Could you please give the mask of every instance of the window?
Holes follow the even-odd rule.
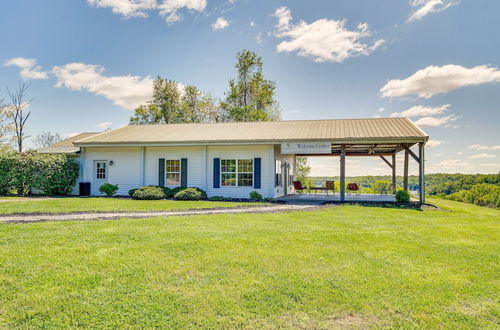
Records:
[[[221,159],[221,186],[253,186],[253,159],[242,159],[238,160],[232,159]]]
[[[275,165],[275,187],[279,187],[282,186],[282,164],[281,160],[276,160]]]
[[[165,161],[166,183],[167,186],[180,186],[180,181],[181,183],[180,176],[181,176],[180,171],[180,160],[176,159],[178,160],[167,160]]]
[[[96,178],[99,179],[106,179],[106,162],[97,162],[96,165]]]

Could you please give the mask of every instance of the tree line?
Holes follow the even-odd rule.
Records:
[[[245,121],[272,121],[280,118],[279,104],[276,99],[276,82],[265,79],[263,73],[263,59],[254,52],[249,50],[243,50],[236,54],[236,77],[229,80],[229,89],[222,100],[217,99],[193,85],[183,85],[175,81],[158,76],[154,81],[152,98],[145,104],[141,105],[134,110],[134,114],[130,119],[130,124],[159,124],[182,123],[211,123]]]

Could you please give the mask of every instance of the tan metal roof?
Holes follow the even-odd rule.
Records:
[[[335,143],[359,143],[364,142],[368,143],[385,142],[414,143],[427,141],[428,137],[424,132],[409,120],[405,118],[372,118],[370,119],[343,119],[321,120],[282,121],[270,122],[239,122],[208,124],[175,124],[153,125],[131,125],[81,139],[75,142],[77,146],[129,144],[143,145],[160,144],[188,144],[243,143],[254,143],[298,141],[313,141],[326,140]]]
[[[81,133],[74,136],[52,145],[48,147],[41,148],[36,151],[39,153],[43,153],[66,154],[75,154],[80,151],[80,147],[77,147],[72,143],[78,140],[84,139],[93,136],[99,133]]]

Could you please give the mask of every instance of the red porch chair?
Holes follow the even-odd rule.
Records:
[[[307,191],[307,188],[302,186],[301,182],[299,181],[293,181],[293,185],[296,192],[304,193],[302,192]]]
[[[349,194],[353,193],[360,194],[360,188],[358,184],[356,183],[348,183],[347,187],[348,193]]]

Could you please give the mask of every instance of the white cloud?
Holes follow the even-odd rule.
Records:
[[[128,109],[133,109],[139,105],[144,103],[151,98],[152,92],[153,79],[150,76],[142,78],[137,76],[128,75],[120,76],[103,76],[104,70],[103,66],[80,63],[71,63],[63,66],[55,66],[52,71],[57,79],[56,87],[65,87],[71,90],[85,90],[105,97],[113,101],[114,104]]]
[[[122,15],[127,18],[134,17],[147,17],[148,15],[145,11],[155,9],[157,5],[156,0],[87,0],[87,3],[92,6],[99,8],[111,8],[113,13]]]
[[[362,41],[371,36],[367,23],[360,23],[355,30],[348,30],[345,26],[347,20],[339,20],[319,19],[309,24],[304,21],[292,25],[292,17],[290,9],[286,7],[280,7],[275,11],[274,16],[278,18],[278,23],[276,26],[275,36],[283,39],[289,39],[279,43],[277,47],[277,52],[297,52],[299,56],[312,57],[315,62],[323,62],[327,61],[336,62],[342,62],[351,57],[362,55],[368,55],[380,46],[385,41],[382,39],[375,41],[370,45]]]
[[[427,126],[441,126],[446,125],[453,121],[457,120],[459,117],[455,115],[448,115],[450,116],[438,117],[430,117],[432,116],[423,117],[416,121],[415,124],[422,127]]]
[[[230,24],[230,22],[222,17],[218,17],[215,22],[215,23],[210,26],[212,26],[212,30],[220,30],[225,28],[229,26]]]
[[[113,123],[111,122],[102,122],[98,124],[97,123],[96,127],[102,130],[106,130],[106,129],[110,128]]]
[[[458,65],[451,64],[442,66],[429,66],[416,72],[411,76],[405,79],[394,79],[387,82],[387,84],[380,89],[383,97],[399,97],[411,95],[416,95],[422,98],[429,98],[437,94],[444,93],[463,87],[477,85],[487,83],[500,82],[500,70],[494,67],[484,65],[468,68]]]
[[[500,168],[500,163],[482,163],[484,164],[480,164],[480,166],[485,167],[496,167]]]
[[[438,163],[438,166],[443,167],[447,169],[454,169],[461,170],[465,167],[469,167],[469,163],[465,161],[458,159],[447,159],[449,160],[440,161],[442,162]]]
[[[251,27],[254,27],[255,26],[255,22],[253,21],[251,21],[250,24]]]
[[[407,117],[409,118],[421,116],[428,116],[439,115],[448,110],[450,106],[450,104],[446,104],[439,107],[415,106],[412,107],[402,112],[394,113],[391,114],[390,117]]]
[[[446,142],[438,140],[431,140],[433,139],[429,140],[426,144],[426,146],[430,148],[438,146],[446,143]]]
[[[496,155],[492,154],[483,153],[481,154],[477,154],[469,157],[469,159],[487,159],[496,158]]]
[[[21,77],[27,80],[30,79],[48,79],[48,73],[42,70],[41,66],[37,65],[36,59],[27,58],[21,57],[16,57],[10,59],[5,62],[5,66],[16,66],[21,69],[20,72]]]
[[[410,5],[416,9],[410,16],[407,21],[410,22],[420,20],[425,16],[432,13],[436,13],[445,10],[459,2],[448,0],[410,0]]]
[[[157,10],[160,16],[164,17],[168,23],[173,23],[182,19],[182,18],[177,11],[184,8],[200,12],[204,11],[206,7],[206,0],[156,0],[87,0],[87,3],[92,6],[99,8],[111,8],[113,13],[122,15],[126,18],[135,17],[148,17],[148,11]]]
[[[165,18],[168,23],[173,23],[178,21],[183,18],[178,14],[178,10],[184,8],[195,11],[202,12],[205,10],[207,4],[206,0],[164,0],[158,7],[160,15]]]
[[[378,112],[380,113],[385,111],[386,110],[382,107],[380,108],[379,108]]]
[[[469,149],[478,150],[500,150],[500,145],[490,146],[485,146],[477,144],[476,144],[469,146]]]
[[[256,42],[259,44],[261,44],[263,41],[262,33],[258,33],[255,37]]]

